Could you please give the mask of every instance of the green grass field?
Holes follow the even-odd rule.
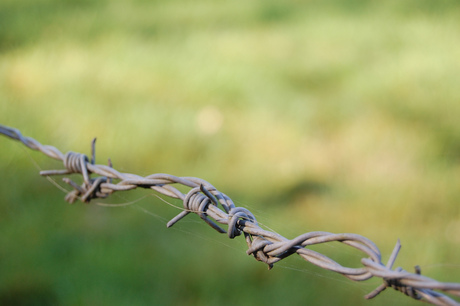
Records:
[[[66,151],[90,153],[90,141],[97,136],[97,163],[105,164],[109,157],[118,171],[140,174],[165,173],[203,178],[231,197],[236,204],[252,210],[259,222],[290,238],[311,230],[360,234],[373,240],[381,249],[385,263],[399,237],[403,246],[396,264],[411,272],[419,264],[423,274],[441,281],[460,282],[460,83],[460,4],[456,1],[225,1],[110,1],[4,0],[0,2],[0,123],[20,129],[23,134]],[[421,305],[402,294],[388,290],[369,302],[362,297],[380,284],[379,280],[356,283],[296,258],[285,259],[268,272],[265,265],[245,255],[244,238],[228,240],[192,215],[168,230],[165,223],[180,211],[166,204],[146,190],[115,194],[103,203],[137,203],[117,208],[77,203],[71,206],[64,201],[65,194],[38,174],[39,169],[63,168],[61,164],[0,136],[0,196],[0,305],[285,305],[288,300],[290,305]],[[344,264],[359,267],[361,254],[337,243],[314,248]]]

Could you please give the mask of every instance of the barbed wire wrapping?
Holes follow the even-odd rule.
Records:
[[[276,262],[296,253],[307,261],[324,269],[336,272],[354,281],[362,281],[375,277],[383,279],[383,284],[364,297],[370,300],[389,287],[401,292],[415,299],[424,301],[437,305],[460,305],[460,303],[438,291],[460,297],[460,283],[452,283],[440,282],[422,275],[419,266],[415,267],[415,273],[408,272],[399,267],[393,270],[393,265],[401,247],[399,239],[387,264],[382,264],[380,250],[372,241],[358,234],[344,233],[337,234],[319,231],[305,233],[293,239],[288,239],[278,234],[261,228],[250,211],[242,207],[236,207],[231,199],[208,182],[202,179],[193,177],[180,177],[159,173],[143,177],[138,175],[119,172],[113,168],[110,159],[107,166],[95,164],[95,138],[92,143],[92,155],[90,160],[86,155],[73,152],[62,153],[55,147],[42,144],[30,137],[25,137],[16,129],[0,125],[0,133],[19,141],[31,149],[39,151],[52,158],[62,161],[66,169],[41,171],[39,175],[46,176],[78,173],[83,176],[83,183],[79,185],[68,178],[62,179],[74,189],[66,195],[65,200],[72,204],[77,200],[88,203],[95,198],[104,198],[117,191],[131,190],[139,187],[152,189],[163,195],[183,201],[184,210],[166,224],[169,228],[190,213],[195,213],[205,222],[220,233],[226,233],[230,239],[243,234],[248,246],[247,254],[254,256],[256,260],[266,263],[270,270]],[[336,241],[357,249],[369,256],[361,259],[362,268],[345,267],[324,255],[305,247],[312,245]],[[185,195],[171,184],[183,185],[191,188]],[[95,174],[99,176],[91,179],[91,174]],[[226,231],[221,225],[227,225]]]

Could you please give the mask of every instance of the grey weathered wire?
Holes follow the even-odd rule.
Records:
[[[345,233],[335,234],[327,232],[309,232],[292,239],[288,239],[278,234],[262,229],[251,212],[244,208],[235,206],[231,199],[208,182],[199,178],[191,177],[180,177],[159,173],[143,177],[138,175],[120,172],[114,169],[110,161],[108,166],[95,164],[95,139],[92,143],[92,155],[91,160],[84,154],[72,152],[63,153],[53,146],[43,145],[33,138],[25,137],[16,129],[0,125],[0,133],[21,142],[31,149],[39,151],[52,158],[63,161],[65,170],[40,171],[41,176],[60,175],[78,173],[83,175],[83,182],[80,186],[68,178],[63,181],[73,187],[73,191],[69,192],[65,199],[70,203],[80,200],[87,203],[96,198],[104,198],[116,191],[130,190],[138,187],[150,188],[163,195],[182,200],[185,210],[168,222],[166,226],[170,227],[190,213],[195,213],[218,232],[227,234],[231,239],[243,234],[248,246],[247,254],[254,256],[256,260],[266,263],[270,269],[277,262],[295,253],[299,254],[303,259],[322,268],[339,273],[354,281],[363,281],[375,276],[383,280],[383,284],[364,297],[371,299],[387,288],[391,287],[417,300],[422,300],[437,305],[460,305],[460,303],[438,291],[460,297],[460,283],[452,283],[440,282],[422,275],[419,266],[415,267],[416,273],[408,272],[399,267],[393,270],[393,265],[401,247],[399,239],[386,266],[381,261],[381,254],[377,246],[369,239],[357,234]],[[337,241],[357,249],[369,256],[361,259],[362,268],[345,267],[326,256],[307,248],[309,246],[333,241]],[[171,184],[183,185],[191,188],[185,195]],[[218,225],[227,225],[227,230]],[[91,174],[97,174],[96,178],[91,178]]]

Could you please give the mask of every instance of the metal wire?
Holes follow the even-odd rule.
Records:
[[[438,291],[460,297],[460,283],[452,283],[440,282],[422,275],[419,266],[415,267],[415,273],[408,272],[399,267],[393,270],[393,266],[401,246],[399,239],[386,266],[381,261],[381,254],[377,246],[369,239],[357,234],[345,233],[335,234],[327,232],[309,232],[292,239],[288,239],[278,234],[262,229],[251,212],[244,208],[235,206],[231,199],[208,182],[199,178],[191,177],[180,177],[159,173],[143,177],[138,175],[119,172],[113,168],[109,159],[108,166],[95,164],[95,140],[93,140],[91,161],[85,154],[70,152],[64,154],[55,147],[41,144],[34,139],[24,136],[16,129],[0,125],[0,133],[19,141],[31,149],[39,151],[52,158],[63,161],[65,169],[41,171],[39,175],[46,176],[79,173],[83,175],[83,183],[79,185],[68,178],[62,179],[74,189],[66,195],[65,200],[72,204],[77,200],[88,203],[95,198],[104,198],[115,192],[139,188],[150,188],[163,195],[182,200],[185,209],[166,224],[169,228],[190,213],[194,213],[218,232],[227,234],[230,239],[243,234],[248,246],[247,254],[254,256],[256,260],[266,263],[269,269],[277,262],[295,253],[307,261],[322,268],[339,273],[353,281],[362,281],[375,277],[383,279],[383,284],[367,295],[365,299],[371,299],[387,288],[390,287],[418,300],[422,300],[437,305],[460,305],[460,303]],[[337,241],[361,251],[368,257],[361,258],[362,268],[345,267],[326,256],[305,247],[310,245]],[[183,185],[191,188],[185,195],[171,184]],[[97,174],[96,178],[91,178],[91,174]],[[226,230],[220,225],[227,225]]]

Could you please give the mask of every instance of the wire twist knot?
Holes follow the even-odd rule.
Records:
[[[101,189],[101,185],[109,180],[105,177],[98,177],[93,179],[89,179],[88,182],[84,182],[81,186],[77,184],[68,178],[64,178],[63,181],[73,187],[74,189],[67,194],[65,198],[66,201],[72,204],[79,198],[82,202],[88,203],[95,198],[105,198],[110,195],[111,192],[103,191]]]
[[[96,139],[93,139],[92,144],[92,156],[91,161],[85,154],[68,151],[63,158],[63,163],[66,170],[53,170],[41,171],[40,174],[46,176],[79,173],[83,175],[83,182],[80,186],[69,178],[64,178],[63,181],[71,186],[75,190],[68,192],[65,198],[66,202],[73,203],[79,199],[83,202],[88,203],[94,198],[104,198],[110,195],[112,191],[110,190],[101,190],[101,184],[112,181],[108,177],[102,176],[95,178],[90,178],[91,172],[88,168],[88,164],[94,165],[95,161],[95,143]],[[109,160],[109,165],[111,168],[111,163]]]
[[[198,187],[192,188],[186,195],[183,201],[183,203],[185,210],[180,213],[175,217],[168,222],[167,227],[170,227],[176,223],[191,212],[198,214],[205,222],[217,231],[221,233],[227,232],[209,218],[207,213],[208,207],[211,203],[218,207],[218,202],[211,192],[202,185]]]
[[[89,159],[85,154],[72,152],[67,152],[64,157],[63,164],[64,162],[64,167],[67,169],[69,174],[72,173],[81,173],[83,174],[84,172],[88,173],[88,170],[85,163],[89,162]]]
[[[234,207],[229,211],[228,218],[228,230],[227,232],[230,239],[232,239],[236,237],[237,236],[241,235],[242,231],[242,230],[238,228],[239,222],[241,220],[248,221],[253,223],[257,226],[257,222],[253,214],[248,210],[242,207]]]
[[[263,237],[259,236],[253,236],[251,240],[249,242],[247,239],[248,243],[248,250],[245,252],[249,255],[253,255],[253,256],[256,260],[264,263],[268,265],[268,269],[270,270],[273,268],[274,264],[277,260],[271,256],[267,254],[264,250],[265,246],[272,244],[273,243],[269,241]]]
[[[421,299],[421,296],[419,296],[413,287],[402,284],[399,279],[395,278],[391,279],[385,279],[384,277],[384,286],[386,287],[390,287],[396,290],[401,292],[410,297],[417,300]],[[398,267],[395,271],[399,272],[403,271],[402,267]],[[421,273],[416,273],[419,274]]]

